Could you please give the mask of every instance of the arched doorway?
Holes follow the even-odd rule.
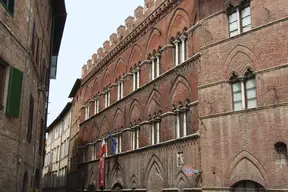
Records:
[[[27,192],[28,190],[28,175],[27,170],[24,174],[22,188],[22,192]]]
[[[235,192],[263,192],[265,191],[263,186],[253,181],[245,180],[246,181],[241,181],[237,183],[234,186],[233,184],[232,191]]]
[[[123,188],[121,184],[117,183],[113,186],[112,191],[114,192],[118,192],[122,191]]]

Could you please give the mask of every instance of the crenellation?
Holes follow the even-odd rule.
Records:
[[[87,64],[84,64],[82,67],[82,78],[86,76],[87,72]]]
[[[87,62],[87,71],[90,71],[91,70],[93,66],[92,65],[92,60],[90,58]]]
[[[118,41],[117,36],[117,34],[116,33],[112,33],[110,36],[110,42],[112,45],[110,46],[113,46],[117,44],[118,43],[117,39]]]
[[[124,39],[125,33],[125,26],[121,25],[117,28],[117,32],[119,39],[120,37],[120,40]]]
[[[103,44],[103,48],[99,48],[95,57],[93,54],[93,59],[92,66],[96,65],[101,62],[102,59],[112,50],[117,46],[119,42],[120,42],[128,36],[140,23],[143,26],[148,24],[149,22],[148,20],[143,23],[144,20],[165,0],[144,0],[145,9],[143,6],[138,6],[134,11],[134,17],[129,15],[125,21],[125,26],[121,25],[117,28],[117,33],[112,33],[109,38],[110,41],[106,40]],[[86,71],[83,77],[85,77],[88,73],[88,71]],[[88,67],[90,69],[94,68],[92,67],[92,68]]]
[[[97,58],[98,60],[98,56],[95,52],[92,57],[92,65],[96,65],[98,63]]]
[[[134,17],[135,21],[139,23],[141,19],[142,21],[143,18],[143,12],[144,8],[142,6],[138,6],[135,10],[134,13]]]
[[[100,61],[102,59],[104,55],[103,52],[103,48],[101,46],[97,51],[99,57],[98,57]]]
[[[111,47],[110,46],[110,41],[106,40],[103,44],[103,46],[104,50],[102,50],[106,53],[109,52]]]
[[[133,20],[134,22],[134,17],[130,16],[127,16],[129,17],[125,20],[125,24],[126,30],[130,31],[128,32],[132,31],[133,28],[134,30],[134,24]]]

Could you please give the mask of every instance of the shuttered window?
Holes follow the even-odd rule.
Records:
[[[32,95],[30,94],[29,112],[28,124],[27,139],[30,143],[31,142],[32,136],[33,125],[34,109],[34,99]]]
[[[6,108],[6,114],[13,117],[19,117],[20,110],[21,96],[22,89],[23,73],[19,70],[11,66],[10,69],[10,75],[8,88],[8,92]]]

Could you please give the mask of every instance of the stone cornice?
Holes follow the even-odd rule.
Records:
[[[90,79],[99,71],[104,69],[105,65],[106,65],[114,61],[120,55],[125,51],[139,39],[143,36],[157,23],[161,20],[177,6],[184,0],[177,0],[179,1],[171,0],[166,0],[156,9],[141,23],[124,39],[113,49],[85,76],[82,80],[82,84],[84,84]]]

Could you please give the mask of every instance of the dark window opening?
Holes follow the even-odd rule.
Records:
[[[275,149],[276,149],[278,155],[278,159],[287,159],[287,145],[285,143],[281,142],[277,142],[275,145]]]
[[[14,14],[14,10],[15,0],[0,0],[0,1],[9,12],[9,13],[13,15]]]
[[[253,191],[256,192],[265,192],[264,187],[257,183],[253,181],[245,180],[246,181],[242,181],[237,183],[232,187],[232,191],[235,192]]]

